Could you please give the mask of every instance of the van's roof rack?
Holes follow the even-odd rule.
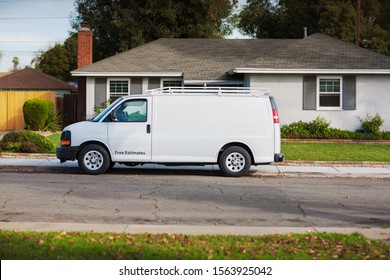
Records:
[[[245,94],[255,96],[262,96],[270,94],[270,88],[261,88],[239,87],[166,87],[164,88],[158,88],[149,90],[145,93],[152,95],[167,94],[173,95],[180,94],[197,94],[214,95]]]

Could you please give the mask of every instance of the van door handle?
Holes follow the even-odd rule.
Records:
[[[151,125],[149,124],[147,124],[146,131],[148,134],[151,132]]]

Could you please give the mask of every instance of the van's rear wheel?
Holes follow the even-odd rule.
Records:
[[[78,162],[79,166],[84,172],[88,174],[95,175],[101,174],[107,171],[111,164],[110,157],[106,149],[101,146],[96,144],[91,144],[93,145],[88,145],[82,149],[78,157]]]
[[[248,152],[243,148],[234,146],[224,150],[219,159],[219,166],[221,170],[226,176],[233,177],[239,177],[245,175],[249,171],[251,164],[251,158]]]

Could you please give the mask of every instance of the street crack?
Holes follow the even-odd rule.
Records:
[[[73,190],[71,189],[63,195],[63,204],[68,204],[68,202],[67,198],[72,192],[73,194]]]
[[[306,213],[303,207],[302,201],[299,200],[299,199],[292,195],[286,193],[282,190],[281,189],[277,189],[278,192],[283,195],[296,201],[297,202],[298,202],[297,208],[300,212],[304,218],[305,218],[307,214]],[[284,187],[283,185],[282,187]]]
[[[1,209],[5,209],[6,208],[6,204],[10,201],[12,200],[6,200],[6,202],[5,200],[0,208]]]

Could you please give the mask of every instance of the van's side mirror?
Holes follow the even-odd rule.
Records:
[[[117,116],[117,114],[115,110],[112,110],[110,114],[111,114],[111,121],[116,122],[118,121]]]

